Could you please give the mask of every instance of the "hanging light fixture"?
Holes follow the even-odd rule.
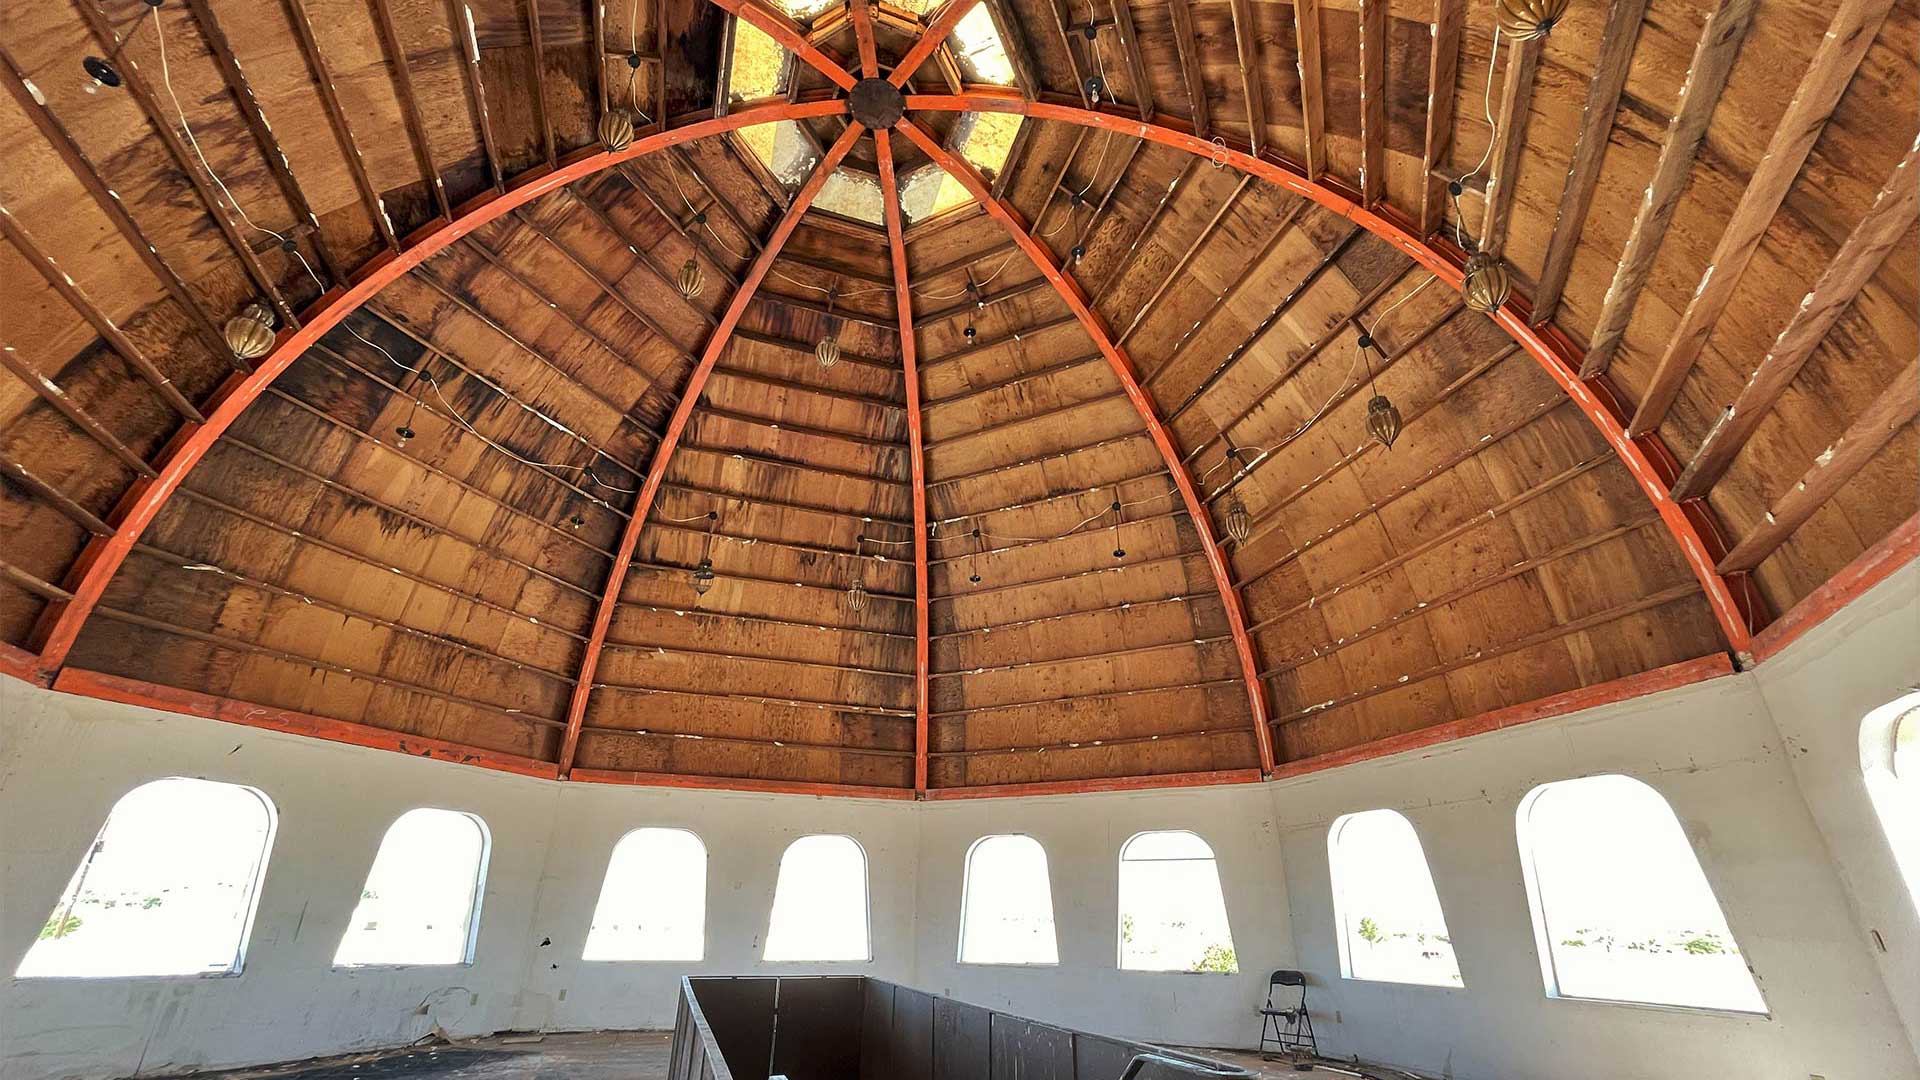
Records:
[[[578,513],[573,513],[567,520],[571,529],[577,532],[583,528],[586,522],[584,518]]]
[[[597,133],[600,140],[607,150],[615,153],[626,150],[632,143],[635,135],[634,124],[630,113],[625,108],[615,107],[609,109],[600,116],[597,126]]]
[[[704,289],[705,279],[704,272],[695,258],[690,256],[683,264],[678,274],[677,286],[682,296],[689,300],[698,298]]]
[[[717,524],[718,512],[710,510],[707,515],[708,521],[708,531],[703,552],[703,556],[691,574],[692,587],[697,596],[704,596],[713,586],[717,578],[711,557],[714,530]]]
[[[1116,560],[1124,560],[1126,552],[1120,541],[1120,526],[1124,519],[1123,505],[1119,498],[1119,493],[1117,485],[1114,490],[1114,498],[1110,505],[1110,511],[1114,514],[1113,532],[1114,548],[1111,556]]]
[[[1373,389],[1373,394],[1368,403],[1365,424],[1367,432],[1385,448],[1390,450],[1402,429],[1403,423],[1400,413],[1387,396],[1380,393],[1374,382],[1370,359],[1367,355],[1369,350],[1379,352],[1384,362],[1387,358],[1370,334],[1363,331],[1357,342],[1367,369],[1369,387]]]
[[[1225,530],[1228,537],[1234,544],[1243,544],[1249,539],[1252,529],[1252,519],[1248,509],[1238,495],[1234,494],[1229,498],[1225,518]]]
[[[1517,41],[1529,41],[1545,37],[1563,16],[1570,5],[1570,0],[1496,0],[1496,19],[1501,32]]]
[[[822,369],[830,368],[838,363],[841,357],[841,351],[837,339],[839,324],[833,320],[833,307],[838,295],[837,283],[828,290],[827,305],[828,328],[816,346],[816,359]]]
[[[865,610],[868,595],[863,579],[863,571],[858,568],[857,562],[864,554],[863,546],[866,538],[864,534],[856,535],[856,569],[853,578],[846,591],[845,602],[847,609],[853,613],[859,613]]]
[[[253,360],[264,356],[272,350],[275,339],[275,320],[271,310],[258,301],[249,301],[240,312],[224,324],[223,335],[230,349],[242,360]]]
[[[1463,266],[1464,276],[1462,295],[1464,303],[1472,310],[1491,314],[1506,302],[1511,290],[1510,277],[1503,263],[1498,257],[1485,252],[1477,252],[1467,257]]]
[[[975,585],[981,584],[982,577],[975,562],[969,558],[968,565],[969,571],[968,582]],[[976,525],[971,531],[970,535],[976,542],[976,547],[981,546],[982,530]]]

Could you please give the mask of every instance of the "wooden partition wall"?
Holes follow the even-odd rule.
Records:
[[[1250,1077],[1244,1069],[1157,1046],[1071,1030],[876,979],[859,976],[684,978],[669,1073],[672,1080],[761,1080],[777,1076],[797,1080],[992,1080],[996,1077],[1047,1080],[1164,1080],[1199,1077]]]

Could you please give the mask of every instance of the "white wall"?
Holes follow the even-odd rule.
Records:
[[[1528,1077],[1688,1080],[1707,1076],[1919,1080],[1920,924],[1858,777],[1859,718],[1920,673],[1920,572],[1911,567],[1753,675],[1744,675],[1380,761],[1263,786],[932,804],[562,785],[0,684],[0,965],[17,965],[114,800],[159,775],[189,775],[253,784],[273,798],[281,818],[243,976],[223,979],[13,980],[0,989],[0,1074],[11,1080],[107,1077],[269,1061],[407,1042],[440,1025],[457,1036],[514,1028],[662,1027],[671,1022],[675,979],[685,971],[855,970],[1085,1029],[1207,1045],[1251,1045],[1267,970],[1288,965],[1308,971],[1324,1047],[1470,1080]],[[1641,777],[1673,803],[1772,1010],[1766,1019],[1546,999],[1512,832],[1516,803],[1537,783],[1610,770]],[[381,836],[394,817],[419,804],[467,810],[486,819],[495,840],[474,966],[335,972],[330,960]],[[1340,813],[1383,806],[1402,810],[1420,831],[1461,963],[1466,989],[1402,987],[1340,979],[1326,866],[1325,830]],[[1239,977],[1115,972],[1117,851],[1135,831],[1191,828],[1216,849],[1242,972]],[[708,960],[692,967],[584,963],[578,958],[610,852],[620,835],[643,824],[692,828],[709,846]],[[848,832],[869,854],[875,961],[856,965],[762,965],[758,960],[781,850],[804,832]],[[1049,852],[1062,963],[1056,968],[975,967],[955,963],[964,854],[975,838],[1000,831],[1033,834]]]

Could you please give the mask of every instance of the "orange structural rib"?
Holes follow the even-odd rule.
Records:
[[[922,34],[908,53],[897,65],[888,79],[896,87],[902,87],[924,62],[953,32],[962,18],[974,7],[978,0],[951,0]]]
[[[997,199],[972,167],[942,146],[937,138],[910,118],[901,123],[901,130],[946,172],[967,187],[976,200],[999,223],[1066,304],[1109,363],[1159,451],[1182,498],[1219,593],[1247,689],[1261,773],[1271,772],[1274,760],[1265,689],[1259,675],[1259,665],[1227,561],[1215,535],[1209,511],[1155,405],[1140,382],[1131,359],[1116,341],[1075,280],[1057,264],[1051,250],[1035,238],[1017,212]]]
[[[640,535],[678,443],[720,356],[725,350],[742,315],[809,206],[865,129],[851,122],[815,168],[765,242],[716,325],[652,457],[617,550],[583,652],[579,676],[572,695],[558,763],[559,777],[567,778],[575,756],[599,658]]]
[[[916,674],[915,714],[915,791],[925,794],[928,787],[930,684],[930,652],[928,544],[928,525],[921,395],[917,366],[917,349],[898,185],[889,132],[876,130],[875,137],[892,263],[906,396],[914,529]]]
[[[1708,509],[1697,501],[1683,504],[1671,498],[1670,486],[1677,474],[1677,463],[1655,434],[1629,436],[1618,396],[1604,378],[1580,379],[1580,350],[1551,326],[1531,327],[1528,304],[1516,297],[1493,314],[1494,321],[1548,372],[1600,432],[1650,500],[1700,584],[1729,649],[1741,657],[1749,655],[1754,631],[1766,621],[1763,603],[1747,574],[1721,574],[1714,565],[1727,546]],[[1416,229],[1386,208],[1361,206],[1358,196],[1325,180],[1311,181],[1293,164],[1254,154],[1170,126],[1073,106],[1031,101],[997,88],[976,88],[958,95],[908,95],[908,111],[1005,112],[1125,134],[1177,149],[1268,181],[1342,215],[1399,249],[1457,292],[1462,287],[1464,252],[1421,240]]]
[[[786,15],[757,0],[711,0],[714,4],[761,30],[785,48],[791,51],[843,89],[850,89],[857,80],[839,61],[816,46],[809,40],[805,28]]]
[[[192,470],[233,423],[306,349],[386,286],[473,231],[530,202],[582,178],[660,150],[737,129],[780,120],[836,115],[846,111],[844,100],[759,106],[648,136],[621,152],[589,154],[502,193],[490,194],[464,208],[456,219],[431,228],[400,252],[370,263],[349,287],[328,292],[317,300],[298,330],[283,332],[273,349],[249,375],[232,377],[202,409],[207,421],[184,426],[158,456],[155,477],[137,482],[126,494],[110,519],[115,531],[90,543],[67,575],[67,588],[74,598],[51,603],[44,611],[31,642],[39,656],[36,680],[45,684],[63,664],[88,617],[142,534]]]

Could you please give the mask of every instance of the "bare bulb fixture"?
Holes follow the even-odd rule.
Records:
[[[1499,309],[1507,300],[1511,291],[1510,277],[1500,258],[1485,252],[1477,252],[1466,259],[1463,267],[1464,277],[1462,295],[1465,305],[1473,310],[1489,314]]]
[[[1390,449],[1402,430],[1403,422],[1400,412],[1385,395],[1375,394],[1368,402],[1365,424],[1368,433],[1386,449]]]
[[[1570,0],[1497,0],[1496,17],[1501,33],[1515,40],[1523,42],[1545,37],[1564,15],[1570,5]]]
[[[272,350],[275,338],[273,313],[264,305],[257,301],[250,301],[240,312],[225,323],[223,333],[226,342],[235,355],[243,360],[253,360],[265,356]]]
[[[597,125],[597,133],[600,140],[607,150],[616,153],[626,150],[632,144],[635,134],[634,124],[631,116],[626,109],[615,107],[608,110],[601,115]]]
[[[678,274],[677,286],[682,296],[689,300],[698,298],[704,290],[705,275],[703,270],[694,258],[689,257],[682,266]]]
[[[404,424],[395,428],[395,448],[405,448],[411,440],[418,436],[415,430],[408,425]]]

